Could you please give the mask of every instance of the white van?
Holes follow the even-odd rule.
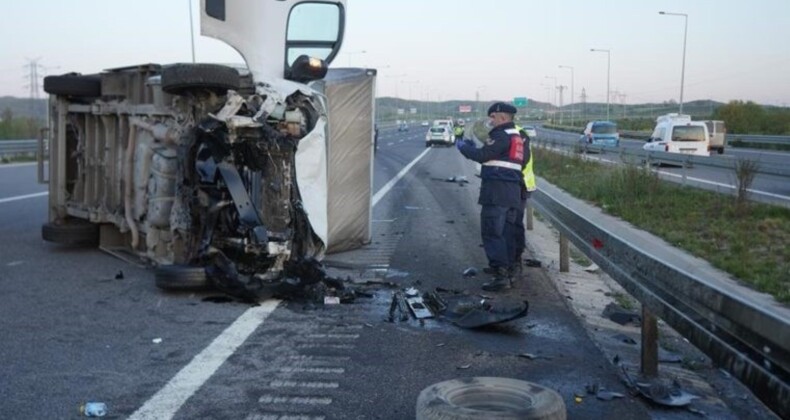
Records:
[[[326,69],[342,45],[347,0],[234,0],[201,0],[201,33],[227,43],[241,53],[247,67],[242,69],[210,63],[143,64],[107,70],[99,74],[47,76],[43,86],[50,96],[49,144],[49,221],[41,227],[43,240],[65,244],[92,244],[136,257],[155,266],[156,286],[166,289],[194,289],[212,284],[231,293],[254,293],[247,285],[272,285],[286,277],[285,272],[302,261],[319,261],[328,250],[352,249],[370,241],[370,223],[375,71],[363,69]],[[330,138],[329,132],[357,134]]]
[[[672,113],[660,116],[656,120],[656,126],[651,136],[643,147],[644,150],[657,151],[662,151],[672,153],[690,154],[704,156],[709,156],[709,134],[705,122],[699,121],[692,121],[690,115]]]
[[[726,141],[726,127],[724,121],[716,120],[705,121],[709,134],[709,147],[710,151],[716,150],[718,154],[723,154]]]

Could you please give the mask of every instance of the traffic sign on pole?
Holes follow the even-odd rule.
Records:
[[[526,107],[528,103],[528,99],[525,97],[514,97],[513,100],[513,105],[517,107]]]

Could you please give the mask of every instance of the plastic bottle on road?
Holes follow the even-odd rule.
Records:
[[[102,417],[106,415],[107,409],[106,404],[101,402],[87,402],[80,406],[80,413],[88,417]]]

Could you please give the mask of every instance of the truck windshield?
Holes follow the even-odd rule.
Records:
[[[700,142],[705,141],[705,132],[704,127],[700,126],[674,126],[672,136],[672,141],[681,141]]]

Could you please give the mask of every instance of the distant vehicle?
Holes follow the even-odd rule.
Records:
[[[429,122],[426,120],[425,120],[421,122],[421,126],[426,127],[430,126],[429,125]]]
[[[591,121],[586,126],[579,140],[582,145],[594,145],[615,147],[619,147],[619,134],[617,130],[617,126],[614,122],[608,121]]]
[[[537,132],[535,127],[527,125],[528,126],[522,126],[522,128],[527,135],[530,139],[535,139],[537,136]]]
[[[702,121],[692,121],[690,115],[672,113],[664,115],[658,117],[656,126],[651,136],[643,147],[644,150],[657,151],[662,151],[672,153],[692,154],[702,156],[709,156],[709,136],[707,125]]]
[[[454,127],[454,124],[452,119],[438,119],[433,121],[433,126],[449,126],[451,132]]]
[[[711,151],[716,150],[718,154],[723,154],[726,141],[725,134],[726,136],[726,127],[724,121],[714,120],[707,120],[709,121],[704,121],[707,127],[709,135],[709,150]]]
[[[435,125],[430,128],[426,134],[426,147],[430,147],[435,144],[437,145],[452,146],[455,142],[455,137],[453,133],[453,129],[448,125]]]
[[[464,119],[460,118],[459,118],[456,123],[458,126],[463,127],[465,126],[465,122]]]
[[[398,131],[400,132],[404,131],[408,131],[409,128],[407,123],[405,121],[398,124]]]

